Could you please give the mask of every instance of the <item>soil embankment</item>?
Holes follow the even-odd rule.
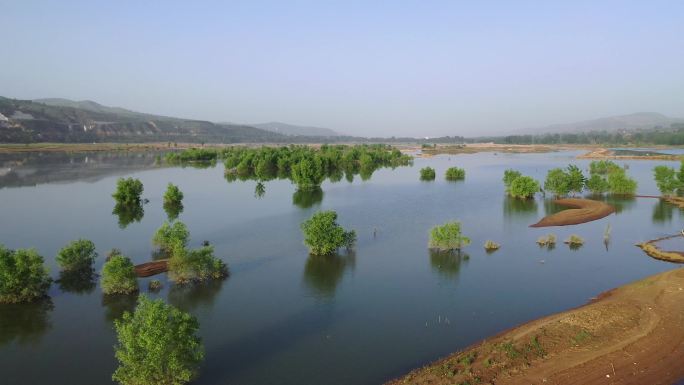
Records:
[[[577,156],[577,159],[599,159],[604,160],[608,159],[613,160],[680,160],[682,155],[665,154],[657,153],[649,154],[647,151],[642,154],[626,155],[622,155],[618,154],[613,150],[605,148],[597,148],[587,153]]]
[[[660,249],[656,244],[657,242],[665,240],[680,237],[684,234],[677,234],[670,236],[664,237],[637,244],[636,246],[642,249],[645,253],[653,258],[660,260],[677,263],[684,263],[684,252],[676,251],[668,251]]]
[[[538,222],[529,227],[537,227],[560,226],[580,224],[600,219],[605,217],[615,212],[615,208],[612,206],[600,201],[585,199],[568,198],[553,200],[556,204],[570,207],[572,208],[544,217]]]
[[[161,260],[153,261],[140,264],[135,266],[135,272],[138,277],[147,277],[159,274],[168,271],[168,259],[163,259]]]
[[[675,269],[604,293],[593,302],[578,308],[539,319],[514,328],[388,383],[393,384],[521,384],[581,384],[585,385],[604,384],[640,385],[645,384],[672,384],[684,377],[684,273],[684,269]]]

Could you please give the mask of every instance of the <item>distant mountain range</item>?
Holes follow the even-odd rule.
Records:
[[[667,128],[676,123],[683,123],[684,119],[680,118],[672,118],[659,113],[651,112],[642,112],[631,114],[607,117],[570,123],[560,124],[555,124],[542,127],[526,129],[519,131],[518,133],[534,134],[555,133],[576,133],[594,131],[607,131],[609,132],[621,130],[630,131],[641,129],[650,129],[658,127]]]
[[[19,143],[42,142],[143,142],[159,141],[236,143],[253,142],[290,142],[291,137],[247,125],[215,123],[207,121],[177,118],[141,113],[115,107],[107,107],[92,101],[73,101],[65,99],[16,100],[0,97],[0,142]]]
[[[249,124],[251,126],[277,133],[292,136],[322,136],[327,137],[340,136],[341,134],[327,128],[308,126],[303,126],[295,125],[279,122],[271,122],[267,123]]]

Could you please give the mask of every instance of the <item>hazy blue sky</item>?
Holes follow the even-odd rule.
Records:
[[[62,97],[79,100],[84,99],[146,112],[217,121],[249,122],[278,121],[327,127],[356,135],[472,135],[642,111],[655,111],[684,118],[684,1],[381,1],[243,1],[65,1],[0,0],[0,95],[18,98]]]

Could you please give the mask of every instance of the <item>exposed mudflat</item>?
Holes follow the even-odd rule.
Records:
[[[554,203],[565,206],[571,207],[571,208],[545,217],[541,220],[529,227],[537,227],[560,226],[580,224],[600,219],[605,217],[615,212],[615,208],[612,206],[600,201],[585,199],[567,198],[565,199],[556,199]]]
[[[585,385],[600,384],[673,384],[684,377],[684,273],[684,269],[675,269],[604,293],[593,302],[578,308],[539,319],[514,328],[388,383],[390,384],[581,384]]]

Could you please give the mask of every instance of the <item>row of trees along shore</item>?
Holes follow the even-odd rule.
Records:
[[[548,170],[542,189],[540,183],[531,177],[522,175],[519,171],[509,169],[504,172],[503,180],[507,194],[514,198],[527,199],[533,198],[537,192],[547,191],[558,197],[565,196],[569,194],[579,194],[586,190],[595,195],[607,193],[618,195],[635,195],[638,186],[637,181],[627,175],[626,167],[621,167],[609,160],[591,161],[589,168],[589,177],[587,178],[581,169],[575,165],[570,165],[565,168],[555,168]]]

